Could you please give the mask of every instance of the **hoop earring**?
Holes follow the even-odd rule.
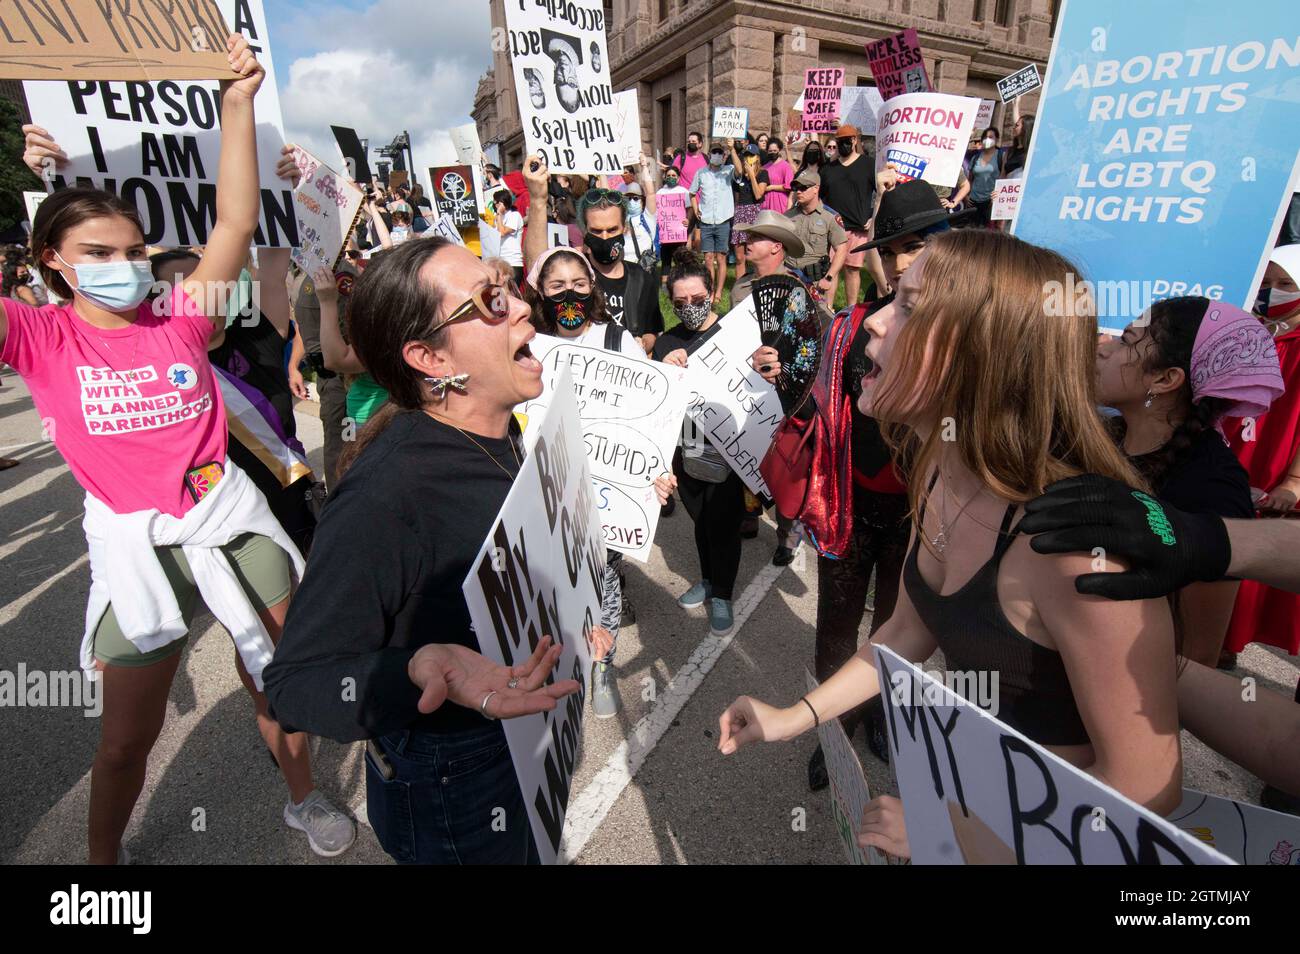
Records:
[[[467,393],[465,384],[469,377],[468,373],[463,374],[434,377],[426,377],[425,380],[429,383],[434,399],[439,401],[443,400],[449,387],[462,393]]]

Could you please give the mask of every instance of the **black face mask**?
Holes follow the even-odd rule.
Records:
[[[698,151],[699,147],[694,144],[688,143],[686,147],[688,153],[694,153]]]
[[[586,236],[585,243],[593,259],[598,263],[604,265],[610,265],[620,260],[623,250],[623,239],[622,235],[609,238],[601,238],[590,234]]]
[[[569,289],[559,295],[542,297],[542,313],[546,320],[569,330],[577,329],[586,321],[594,298],[594,293],[590,292],[585,295],[581,295],[573,289]]]
[[[780,152],[771,152],[767,154],[767,161],[770,163],[776,161],[780,158]]]
[[[853,143],[850,141],[837,141],[836,148],[841,158],[846,158],[853,154]]]
[[[818,150],[806,150],[805,152],[804,159],[805,163],[810,165],[817,164],[817,165],[821,164],[823,158],[822,153]]]

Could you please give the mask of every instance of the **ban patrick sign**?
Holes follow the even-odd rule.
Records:
[[[559,702],[555,710],[502,722],[540,858],[547,865],[556,861],[577,755],[592,656],[590,642],[592,629],[598,624],[605,569],[605,555],[571,377],[566,369],[556,384],[554,399],[542,420],[530,428],[530,451],[462,588],[483,656],[510,667],[525,662],[545,635],[552,635],[563,651],[552,678],[577,680],[581,690]]]

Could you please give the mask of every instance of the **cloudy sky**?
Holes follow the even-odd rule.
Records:
[[[265,0],[286,136],[332,164],[338,158],[329,125],[351,126],[374,147],[388,142],[408,129],[419,177],[428,190],[427,167],[456,161],[446,130],[472,121],[470,113],[478,80],[491,64],[488,0]]]

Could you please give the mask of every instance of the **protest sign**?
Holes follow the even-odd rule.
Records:
[[[624,165],[611,108],[614,103],[606,51],[604,9],[601,0],[568,0],[564,3],[506,3],[505,11],[512,66],[527,152],[544,154],[551,173],[617,173]]]
[[[221,141],[219,85],[217,81],[108,82],[79,80],[68,82],[25,82],[24,91],[33,117],[67,153],[70,162],[60,168],[50,167],[44,179],[49,192],[76,185],[100,187],[119,196],[140,211],[146,244],[167,246],[207,244],[216,216],[216,184]],[[261,0],[219,0],[218,6],[235,30],[244,34],[267,73],[255,99],[261,208],[253,245],[294,248],[298,243],[292,185],[274,174],[284,140],[273,57]]]
[[[1182,804],[1167,817],[1169,822],[1240,864],[1300,866],[1300,818],[1250,804],[1242,803],[1184,788]]]
[[[48,194],[43,192],[25,191],[22,193],[26,210],[29,227],[33,223],[39,205],[44,201]]]
[[[959,177],[979,104],[978,99],[935,93],[901,95],[887,101],[878,116],[876,168],[878,173],[890,162],[896,166],[901,180],[921,179],[937,186],[954,187]]]
[[[720,320],[717,331],[698,346],[689,356],[687,382],[690,393],[686,410],[698,432],[702,432],[754,494],[771,495],[758,469],[784,416],[776,389],[750,366],[749,358],[762,344],[753,298],[749,297]]]
[[[898,34],[865,44],[865,49],[872,74],[884,100],[888,101],[897,96],[908,93],[928,92],[932,89],[916,29],[907,29]]]
[[[922,864],[1232,864],[1231,860],[1160,816],[1139,805],[1019,733],[886,647],[873,647],[886,711],[891,760],[900,789],[913,863]],[[963,695],[997,711],[997,672],[946,673],[949,684],[964,687]]]
[[[977,113],[973,131],[977,134],[981,134],[992,125],[994,112],[996,107],[996,102],[993,100],[981,99]]]
[[[806,70],[802,112],[802,132],[816,134],[835,133],[840,108],[840,102],[845,76],[844,70],[840,68],[814,68]]]
[[[990,219],[995,221],[1014,220],[1019,204],[1022,191],[1023,180],[1018,178],[998,179],[996,182]]]
[[[406,185],[409,180],[409,172],[406,170],[391,170],[387,179],[387,185],[390,189],[395,190],[401,186]]]
[[[1088,5],[1068,3],[1062,12],[1024,173],[1025,189],[1013,231],[1019,238],[1055,249],[1079,265],[1089,284],[1067,285],[1049,306],[1064,314],[1084,290],[1092,292],[1100,328],[1117,334],[1155,300],[1177,296],[1203,296],[1251,309],[1300,166],[1300,52],[1295,43],[1295,4],[1289,0],[1258,0],[1224,15],[1223,7],[1208,0],[1188,0],[1172,20],[1155,9],[1114,0],[1098,0]],[[1104,52],[1096,45],[1097,24],[1106,24]]]
[[[487,209],[485,192],[487,180],[486,167],[490,160],[488,155],[482,147],[475,124],[469,123],[449,130],[449,134],[457,154],[458,164],[470,167],[477,211],[481,216]]]
[[[548,222],[547,226],[548,248],[563,247],[570,247],[569,235],[567,226],[562,224]]]
[[[0,79],[72,81],[186,81],[234,78],[225,50],[229,32],[221,5],[213,0],[191,0],[187,3],[38,3],[33,0],[12,0],[13,10],[0,9]]]
[[[330,127],[338,147],[344,170],[355,182],[367,184],[372,183],[373,175],[369,165],[366,151],[355,130],[348,127],[331,125]]]
[[[845,851],[848,863],[852,865],[879,864],[887,863],[876,848],[861,849],[857,841],[857,833],[861,825],[865,807],[872,800],[861,764],[838,718],[821,721],[818,727],[818,735],[830,783],[831,806],[837,834]],[[805,671],[808,692],[815,690],[819,684],[812,674]]]
[[[632,166],[638,163],[641,155],[642,143],[638,97],[636,89],[631,89],[614,94],[614,122],[619,155],[623,166]]]
[[[430,230],[435,235],[446,239],[464,247],[465,243],[457,226],[454,218],[450,213],[440,215],[433,223]]]
[[[873,86],[845,87],[841,95],[840,111],[841,123],[855,126],[863,136],[875,136],[877,132],[877,115],[884,101],[878,88]]]
[[[747,136],[748,124],[748,108],[723,106],[714,107],[711,133],[714,138],[721,139],[743,139]]]
[[[656,193],[657,219],[660,243],[678,243],[687,241],[689,233],[687,225],[689,198],[687,191],[683,190],[674,192],[660,191]]]
[[[545,865],[556,861],[576,761],[592,661],[591,631],[599,622],[606,559],[570,376],[565,372],[555,384],[555,398],[543,420],[530,429],[531,448],[462,588],[482,655],[500,664],[513,667],[526,661],[543,636],[550,635],[563,650],[553,674],[556,680],[576,679],[581,690],[560,701],[553,711],[502,721],[538,851]]]
[[[644,562],[648,561],[661,509],[652,484],[658,476],[669,473],[688,397],[685,369],[538,334],[530,344],[533,355],[543,362],[543,394],[517,408],[528,417],[528,435],[554,401],[557,380],[567,372],[579,411],[604,545]]]
[[[466,164],[456,166],[432,167],[428,170],[433,191],[436,211],[439,215],[450,214],[458,228],[469,228],[477,225],[478,215],[472,168]]]
[[[997,87],[1000,98],[1004,104],[1010,103],[1016,99],[1036,89],[1040,88],[1042,84],[1036,64],[1029,64],[1011,75],[997,81]]]
[[[301,178],[293,193],[296,213],[299,244],[291,251],[291,258],[310,276],[320,267],[335,268],[362,206],[364,197],[360,189],[302,148],[298,146],[292,154]]]

